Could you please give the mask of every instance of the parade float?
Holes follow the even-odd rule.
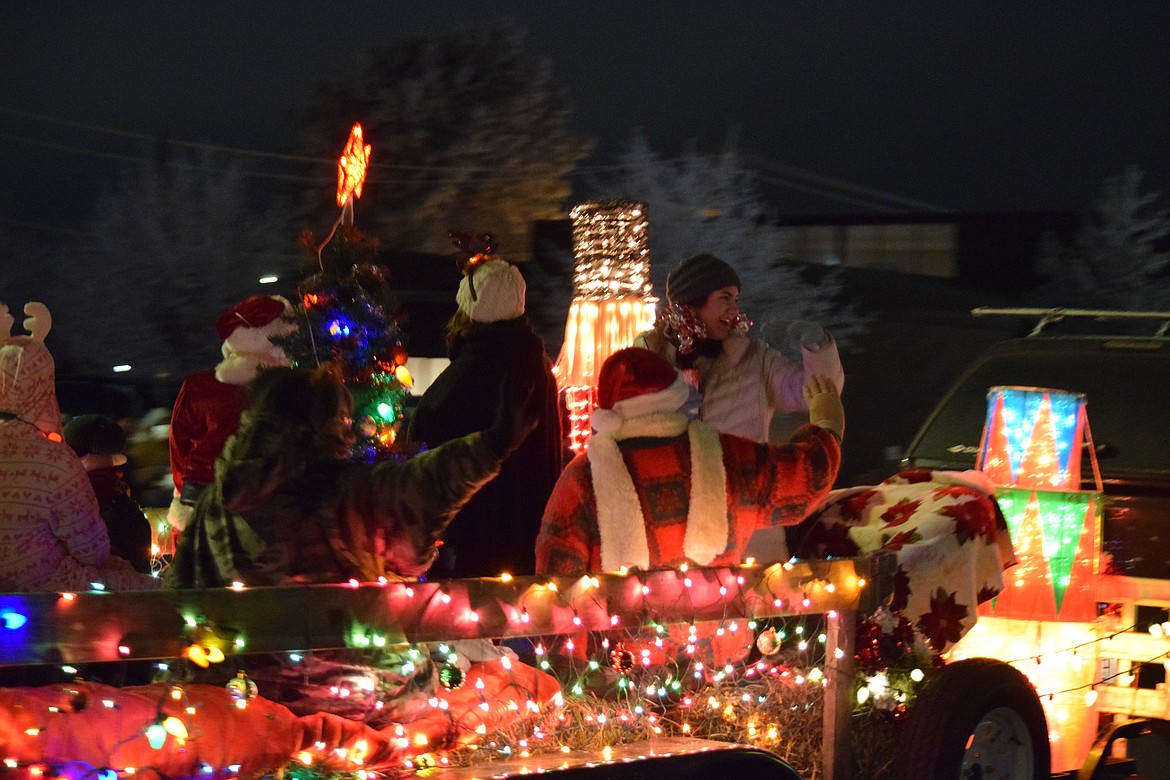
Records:
[[[8,776],[85,778],[494,776],[551,771],[570,766],[621,766],[639,759],[709,755],[734,742],[779,756],[809,778],[892,777],[902,764],[921,777],[1048,776],[1049,756],[1083,754],[1086,739],[1056,707],[1075,693],[1087,707],[1120,700],[1112,678],[1101,677],[1096,658],[1133,635],[1112,616],[1099,617],[1098,552],[1102,488],[1081,495],[1077,457],[1088,428],[1083,400],[1072,390],[1073,412],[1053,404],[1066,396],[1037,384],[1018,411],[1007,396],[993,393],[979,471],[941,478],[941,463],[903,473],[885,484],[840,490],[809,520],[804,549],[821,553],[777,562],[746,560],[737,566],[595,573],[575,578],[510,576],[470,580],[348,582],[324,585],[114,592],[97,583],[87,591],[0,594],[0,668],[36,677],[38,683],[0,688],[0,757]],[[410,382],[379,274],[359,261],[369,242],[352,226],[353,199],[360,194],[369,152],[356,129],[339,164],[339,221],[324,242],[305,236],[318,264],[298,292],[311,350],[345,358],[366,422],[360,458],[386,457],[398,433],[403,389]],[[584,204],[573,212],[578,266],[565,348],[556,366],[573,422],[572,443],[583,447],[599,362],[647,325],[652,305],[641,203]],[[385,712],[381,678],[360,670],[323,692],[320,710],[278,703],[281,691],[252,679],[250,659],[275,656],[292,676],[318,654],[338,649],[397,659],[404,684],[423,675],[435,683],[404,712]],[[975,644],[988,620],[1025,621],[990,632],[996,638],[1024,635],[1035,641],[1023,650]],[[1033,670],[1065,656],[1077,679],[1037,680]],[[1000,573],[1013,556],[1006,527],[1018,541],[1006,591]],[[163,565],[168,547],[165,527],[155,545]]]

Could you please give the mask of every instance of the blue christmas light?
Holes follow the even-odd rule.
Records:
[[[27,617],[23,614],[5,609],[0,612],[0,619],[3,620],[5,629],[16,630],[24,626],[27,622]]]

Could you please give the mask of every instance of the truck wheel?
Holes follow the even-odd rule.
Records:
[[[1010,778],[1014,780],[1047,780],[1050,776],[1050,749],[1046,719],[1037,693],[1023,674],[1009,664],[990,658],[970,658],[946,665],[929,682],[909,709],[897,759],[901,770],[896,777],[942,780],[982,780],[986,778]]]

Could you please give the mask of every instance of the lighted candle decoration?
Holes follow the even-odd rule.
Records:
[[[638,334],[653,325],[655,300],[652,296],[645,206],[631,201],[595,201],[581,204],[573,208],[574,291],[566,325],[565,341],[553,371],[564,394],[570,422],[570,447],[579,452],[589,435],[589,418],[593,409],[597,375],[604,360],[614,352],[631,345]]]

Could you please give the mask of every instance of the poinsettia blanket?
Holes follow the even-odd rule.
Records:
[[[944,653],[976,623],[976,606],[1003,590],[1003,571],[1016,563],[1004,517],[993,495],[993,487],[981,471],[903,471],[877,485],[838,489],[794,531],[792,547],[798,557],[809,559],[855,556],[884,551],[895,553],[897,567],[891,608],[904,614],[921,632],[936,653]]]

